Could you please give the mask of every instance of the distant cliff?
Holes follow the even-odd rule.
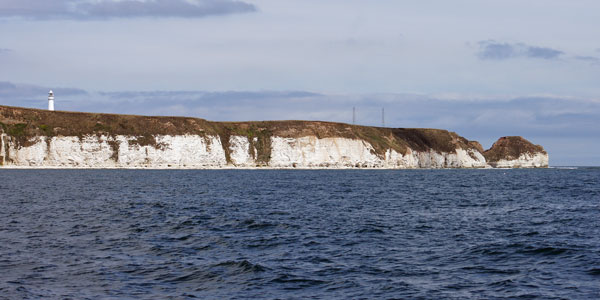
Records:
[[[548,167],[548,155],[541,146],[536,146],[521,137],[502,138],[490,149],[485,152],[478,142],[465,139],[453,132],[437,129],[380,128],[328,122],[306,121],[216,122],[196,118],[176,117],[158,117],[52,111],[0,106],[0,162],[1,166],[24,167],[140,168],[216,168],[239,167],[304,168],[475,168],[498,167]]]

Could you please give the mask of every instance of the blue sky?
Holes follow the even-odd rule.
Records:
[[[358,124],[380,125],[381,108],[386,107],[386,126],[445,128],[481,142],[487,147],[500,136],[521,135],[549,150],[551,165],[600,165],[600,79],[600,19],[596,17],[600,7],[599,1],[555,1],[551,0],[509,1],[457,0],[453,1],[263,0],[158,0],[154,1],[62,0],[5,0],[0,2],[0,104],[44,108],[47,88],[56,90],[56,109],[119,113],[192,116],[215,120],[305,119],[352,122],[352,107],[356,106]]]

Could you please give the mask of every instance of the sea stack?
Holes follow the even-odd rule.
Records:
[[[502,137],[495,142],[492,147],[483,153],[486,160],[489,165],[495,168],[547,168],[549,159],[547,153],[541,145],[535,145],[522,137],[518,136],[508,136],[506,137]]]

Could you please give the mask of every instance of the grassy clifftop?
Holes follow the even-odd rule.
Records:
[[[313,121],[268,121],[246,122],[213,122],[198,118],[178,117],[162,117],[110,114],[54,111],[4,106],[0,106],[0,130],[12,137],[21,146],[27,146],[32,138],[39,136],[70,136],[103,135],[108,136],[125,135],[137,137],[137,143],[141,145],[155,145],[155,135],[182,135],[186,134],[219,136],[226,152],[227,159],[229,162],[229,137],[233,135],[247,136],[258,150],[257,160],[266,163],[270,158],[270,141],[272,136],[289,137],[315,136],[320,138],[339,137],[364,140],[374,146],[377,155],[383,156],[387,149],[393,149],[400,153],[405,154],[409,148],[420,151],[452,152],[458,147],[465,149],[480,149],[479,143],[465,139],[453,132],[437,129],[385,128],[353,125],[340,123]]]

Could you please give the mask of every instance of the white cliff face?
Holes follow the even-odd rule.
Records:
[[[85,136],[81,140],[77,137],[67,136],[69,137],[51,137],[46,155],[41,163],[44,165],[66,167],[72,166],[77,167],[87,167],[91,166],[98,167],[116,167],[116,162],[110,159],[113,154],[113,150],[109,144],[109,139],[105,136]]]
[[[61,137],[53,137],[49,140],[45,137],[38,137],[30,141],[33,145],[18,148],[12,143],[8,148],[9,158],[8,165],[19,166],[52,167],[84,167],[93,168],[116,167],[141,167],[164,168],[171,167],[188,168],[218,168],[226,165],[225,153],[219,138],[214,136],[204,137],[200,136],[184,135],[182,136],[156,136],[155,141],[158,146],[150,145],[141,146],[135,142],[137,138],[129,136],[116,136],[115,138],[103,136],[87,136],[82,139],[73,136]],[[117,144],[116,149],[112,149]]]
[[[124,168],[212,168],[235,167],[257,167],[258,150],[252,145],[257,143],[256,137],[251,143],[247,136],[230,136],[228,149],[230,160],[228,164],[224,147],[218,136],[182,135],[174,136],[162,135],[156,136],[150,145],[140,145],[136,137],[119,135],[114,137],[90,135],[81,138],[73,136],[64,136],[48,138],[41,136],[30,140],[27,147],[17,147],[12,139],[4,134],[0,138],[0,158],[4,166],[43,167]],[[314,136],[288,138],[271,136],[271,157],[267,167],[278,168],[392,168],[396,169],[415,168],[481,168],[490,167],[481,153],[477,150],[456,148],[455,152],[417,151],[409,148],[405,156],[390,148],[382,155],[377,155],[372,145],[365,141],[338,137],[321,139]],[[548,167],[548,158],[546,154],[538,153],[534,155],[525,154],[515,160],[498,162],[494,167]]]
[[[343,138],[329,138],[319,139],[313,136],[299,138],[287,138],[275,137],[271,139],[272,150],[270,166],[275,167],[298,167],[302,168],[319,167],[356,167],[379,168],[482,168],[487,167],[484,156],[476,150],[456,149],[456,153],[439,153],[434,151],[420,152],[409,149],[405,156],[389,148],[383,157],[376,155],[373,147],[366,141]]]
[[[460,162],[459,164],[463,167],[471,168],[484,168],[489,167],[483,154],[476,150],[472,149],[465,150],[463,149],[456,149],[457,157]]]
[[[251,167],[256,165],[257,149],[253,146],[251,151],[250,147],[251,147],[248,137],[244,136],[231,136],[229,141],[230,157],[231,162],[234,166]],[[254,138],[254,142],[256,142],[258,138]]]
[[[512,160],[501,160],[492,164],[495,168],[544,168],[548,167],[549,163],[549,159],[547,154],[541,153],[530,154],[528,153],[524,153],[519,156],[519,158]]]
[[[426,152],[420,152],[416,153],[418,163],[418,167],[423,168],[484,168],[488,166],[482,154],[475,150],[471,149],[465,150],[466,149],[457,148],[455,153],[450,153],[445,152],[439,153],[432,150]]]
[[[382,160],[375,155],[371,145],[361,140],[357,140],[342,138],[326,138],[320,139],[313,136],[305,136],[307,137],[293,138],[271,137],[271,159],[268,166],[275,167],[298,167],[302,168],[319,167],[353,167],[357,166],[368,167],[373,167],[382,166]]]
[[[419,168],[419,160],[416,154],[412,149],[408,149],[406,156],[399,153],[392,149],[388,149],[385,154],[385,159],[386,165],[385,163],[386,168],[399,168],[403,169],[410,168]]]
[[[34,143],[30,146],[16,149],[12,143],[11,144],[8,149],[9,158],[14,161],[16,165],[23,166],[44,166],[44,160],[47,154],[48,146],[46,142],[47,138],[45,137],[36,137],[30,141]]]
[[[141,146],[133,142],[133,138],[119,135],[116,139],[119,145],[118,156],[118,167],[156,167],[163,168],[167,167],[200,168],[215,168],[222,167],[226,165],[225,151],[220,140],[217,136],[211,136],[205,137],[194,135],[184,135],[180,136],[157,136],[155,139],[157,146],[151,145]]]

